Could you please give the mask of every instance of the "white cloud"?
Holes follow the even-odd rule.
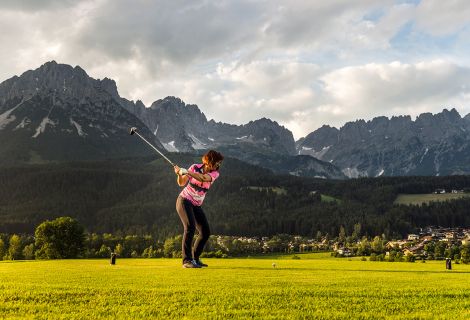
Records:
[[[375,23],[367,20],[358,25],[359,27],[349,32],[356,33],[356,38],[361,39],[360,44],[371,49],[379,48],[386,49],[390,48],[390,41],[404,25],[413,20],[415,9],[414,5],[408,4],[401,4],[399,5],[391,6],[389,10],[382,16],[380,20]],[[350,38],[352,38],[351,34]]]
[[[227,66],[219,65],[217,72],[209,75],[203,79],[193,79],[192,85],[186,87],[184,93],[186,100],[195,102],[202,107],[208,117],[231,123],[243,123],[263,117],[269,117],[274,120],[284,123],[292,119],[292,113],[307,108],[315,98],[315,92],[313,87],[317,78],[321,71],[317,65],[292,61],[274,60],[267,61],[256,61],[234,68],[235,64]]]
[[[435,0],[422,0],[417,8],[417,12],[416,21],[418,28],[432,35],[443,36],[457,32],[470,24],[470,3],[466,0],[449,0],[445,1]]]
[[[53,10],[58,9],[70,7],[75,5],[82,0],[40,0],[42,1],[34,0],[2,0],[0,4],[0,9],[15,11],[38,12],[49,10]]]
[[[86,68],[87,64],[83,58],[89,51],[73,50],[73,41],[75,36],[80,33],[82,27],[87,20],[87,14],[94,9],[98,1],[67,1],[63,2],[55,1],[49,1],[39,8],[37,6],[38,1],[19,1],[17,6],[12,5],[18,2],[8,1],[0,3],[0,41],[5,49],[0,51],[0,77],[1,81],[14,75],[18,75],[29,69],[35,69],[47,61],[54,60],[74,65],[79,64]]]

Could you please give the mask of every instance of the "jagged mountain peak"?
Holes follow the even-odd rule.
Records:
[[[279,124],[276,121],[269,119],[265,117],[262,117],[262,118],[252,121],[250,121],[250,123],[254,122],[263,123],[272,123]]]
[[[276,121],[264,117],[262,118],[248,122],[248,123],[241,126],[249,130],[252,129],[257,129],[261,130],[265,129],[268,130],[272,130],[276,132],[281,132],[285,133],[293,138],[291,131],[282,125],[281,125]]]
[[[335,141],[333,134],[329,140],[324,130],[317,130],[308,135],[305,139],[297,143],[296,148],[299,154],[307,154],[337,165],[350,177],[388,175],[407,175],[411,174],[430,175],[455,174],[459,173],[470,172],[470,167],[467,163],[470,152],[470,128],[469,124],[470,114],[464,121],[454,107],[435,114],[429,113],[421,113],[414,122],[410,116],[377,117],[370,121],[366,122],[359,120],[347,123],[340,129]]]
[[[162,99],[159,99],[153,102],[150,107],[151,109],[166,108],[166,109],[171,108],[182,108],[186,106],[185,102],[179,98],[172,96],[168,96]]]
[[[399,115],[397,116],[392,116],[390,119],[391,122],[393,122],[400,123],[398,122],[405,123],[412,122],[411,116],[407,115]]]
[[[329,125],[323,125],[318,129],[316,130],[339,130],[335,127],[333,127]]]
[[[204,114],[197,105],[191,104],[187,104],[181,99],[173,96],[169,96],[162,99],[160,99],[152,103],[149,109],[159,113],[163,112],[167,113],[171,113],[176,112],[176,114],[184,114],[188,113],[194,117],[203,119],[203,121],[207,121],[207,120]]]
[[[100,81],[100,84],[102,88],[112,96],[117,99],[121,98],[120,97],[118,91],[117,86],[115,81],[106,77]]]
[[[287,130],[288,129],[281,125],[276,121],[265,117],[262,117],[262,118],[252,121],[250,121],[246,124],[244,125],[250,127],[250,126],[254,126],[266,128],[274,128],[272,127],[281,128],[285,130]]]
[[[368,127],[391,122],[392,123],[407,123],[427,121],[433,121],[437,119],[442,119],[450,121],[454,121],[462,119],[458,111],[454,108],[449,110],[444,108],[441,112],[434,114],[428,112],[422,113],[417,116],[415,121],[413,121],[410,115],[399,115],[390,117],[382,116],[374,117],[372,120],[366,121],[363,119],[358,119],[354,121],[350,121],[345,123],[340,129],[345,129],[361,127]],[[330,127],[325,125],[321,127]]]
[[[0,99],[3,98],[0,102],[4,102],[9,99],[17,98],[22,99],[28,99],[35,95],[39,95],[46,96],[52,93],[57,97],[65,97],[74,98],[79,100],[85,97],[95,98],[99,96],[102,98],[109,98],[109,96],[115,99],[119,99],[114,81],[106,78],[102,81],[91,78],[80,66],[73,67],[66,64],[60,64],[55,61],[49,61],[38,68],[34,70],[29,70],[25,72],[20,76],[11,78],[0,84]]]
[[[145,107],[144,103],[140,100],[137,100],[135,104],[140,108],[140,107],[144,107],[145,109]]]
[[[374,123],[380,123],[386,121],[390,120],[389,119],[388,117],[384,116],[379,116],[375,117],[369,122]]]
[[[326,138],[332,136],[336,137],[339,131],[336,127],[332,127],[328,125],[323,125],[323,126],[317,129],[313,132],[309,134],[304,138],[304,142],[308,143],[310,142],[314,143],[313,141],[316,137],[320,137],[320,141],[325,141]]]
[[[456,109],[452,108],[451,110],[445,109],[443,109],[443,111],[439,113],[433,114],[429,112],[423,113],[421,114],[417,117],[415,122],[425,122],[437,120],[446,120],[451,122],[453,121],[460,120],[462,119],[460,115]]]
[[[192,116],[198,118],[202,121],[207,121],[207,120],[204,114],[197,105],[193,104],[186,104],[182,99],[172,96],[168,96],[163,99],[160,99],[152,103],[149,109],[158,112],[171,112],[169,113],[175,112],[178,114],[182,114],[188,112]]]
[[[3,152],[0,156],[0,163],[31,162],[102,159],[135,155],[150,154],[149,150],[128,134],[129,127],[139,127],[141,134],[154,141],[157,146],[162,147],[144,124],[133,114],[122,108],[125,101],[119,97],[114,80],[106,78],[101,81],[92,78],[81,68],[50,61],[36,69],[24,72],[21,76],[8,79],[0,84],[0,137]]]
[[[322,126],[313,132],[307,135],[303,140],[299,140],[296,144],[297,154],[308,154],[316,158],[321,159],[322,155],[329,147],[337,142],[340,130],[336,128],[326,125]]]
[[[76,77],[79,79],[85,80],[89,78],[89,77],[85,70],[78,66],[72,67],[71,65],[58,63],[53,60],[48,62],[47,62],[38,68],[34,70],[30,70],[23,73],[21,77],[31,74],[37,77],[44,77],[56,79],[63,79],[71,77]]]
[[[440,113],[436,114],[436,117],[443,118],[449,121],[457,121],[462,119],[458,111],[454,108],[450,109],[452,110],[445,109]]]

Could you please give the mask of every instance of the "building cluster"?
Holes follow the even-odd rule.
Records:
[[[453,189],[449,190],[438,188],[440,189],[437,189],[432,193],[437,194],[441,194],[450,193],[454,194],[465,193],[465,191],[463,190]]]
[[[397,253],[401,256],[409,256],[420,257],[427,259],[429,254],[434,258],[441,258],[445,255],[439,251],[442,248],[452,248],[466,246],[470,246],[470,228],[457,228],[428,227],[420,229],[416,234],[408,234],[405,239],[387,241],[380,237],[375,237],[374,239],[364,238],[361,240],[353,240],[349,237],[343,241],[339,241],[339,239],[329,239],[325,237],[314,239],[299,236],[287,235],[280,235],[269,237],[250,237],[216,236],[212,245],[213,250],[219,250],[229,255],[265,253],[295,253],[325,251],[332,251],[339,256],[346,257],[350,256],[380,254],[386,257],[390,254]],[[435,251],[436,243],[439,249]]]
[[[406,255],[412,254],[416,256],[420,256],[425,255],[425,245],[431,242],[444,242],[448,247],[454,245],[458,246],[463,245],[470,245],[470,228],[454,228],[432,227],[420,228],[419,233],[413,234],[408,234],[406,239],[395,241],[389,241],[386,245],[386,249],[399,249]]]
[[[455,228],[433,227],[428,227],[424,228],[421,228],[417,234],[408,234],[406,238],[404,239],[389,241],[385,242],[383,246],[383,253],[385,257],[389,256],[392,252],[399,252],[401,256],[409,256],[420,257],[425,260],[430,254],[436,258],[443,258],[440,253],[437,257],[435,252],[428,252],[431,248],[435,248],[435,244],[440,244],[440,247],[447,248],[456,248],[464,246],[470,246],[470,228]],[[333,245],[333,251],[339,256],[348,257],[358,255],[358,247],[364,246],[362,242],[358,241],[357,243],[345,245],[338,242]]]

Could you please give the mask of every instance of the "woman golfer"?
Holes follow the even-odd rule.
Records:
[[[176,204],[176,209],[182,222],[184,229],[182,244],[183,268],[195,268],[208,267],[199,258],[210,235],[210,228],[203,210],[201,206],[208,190],[214,182],[219,176],[219,167],[224,157],[218,151],[210,150],[202,157],[202,164],[194,164],[187,170],[174,165],[174,172],[178,175],[177,182],[179,186],[186,186],[179,195]],[[197,228],[199,235],[192,249],[192,242]]]

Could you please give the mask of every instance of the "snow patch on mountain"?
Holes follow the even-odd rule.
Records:
[[[14,130],[15,131],[19,129],[25,128],[25,127],[31,123],[31,120],[28,118],[26,117],[22,119],[21,123],[16,126]]]
[[[331,147],[331,144],[330,146],[326,146],[321,149],[322,150],[316,151],[314,148],[310,147],[302,146],[298,153],[300,155],[309,155],[316,158],[320,160],[322,160],[323,156],[328,152]]]
[[[179,151],[175,146],[175,141],[171,141],[168,143],[163,143],[162,141],[162,144],[167,151],[172,152],[179,152]]]
[[[384,171],[383,167],[378,174],[377,173],[376,177],[382,176],[384,172]]]
[[[83,130],[81,125],[80,125],[75,121],[71,118],[69,118],[71,124],[76,128],[78,135],[84,137],[82,136],[86,136],[86,134]]]
[[[422,155],[420,160],[419,163],[422,163],[423,160],[427,153],[428,153],[429,149],[430,148],[426,148],[424,154]]]
[[[311,154],[316,158],[321,160],[326,153],[327,153],[331,146],[330,144],[330,146],[326,146],[322,148],[323,149],[317,152],[315,152],[315,149]]]
[[[191,139],[193,141],[192,148],[196,149],[194,150],[202,149],[206,149],[206,144],[205,144],[202,142],[196,137],[192,134],[188,134],[188,135]]]
[[[5,114],[0,115],[0,130],[4,129],[8,124],[16,119],[16,118],[14,115],[10,116],[10,112],[13,110],[11,110],[4,113]]]
[[[357,168],[348,168],[350,167],[343,169],[342,171],[347,177],[352,178],[357,178],[363,175],[362,174]]]
[[[40,134],[45,132],[46,127],[48,124],[54,127],[55,123],[47,117],[45,117],[41,122],[41,123],[37,128],[35,134],[31,137],[33,138],[37,138]]]
[[[0,130],[4,129],[7,125],[16,119],[17,118],[13,115],[10,116],[11,113],[23,103],[20,103],[13,108],[1,114],[0,115]]]

